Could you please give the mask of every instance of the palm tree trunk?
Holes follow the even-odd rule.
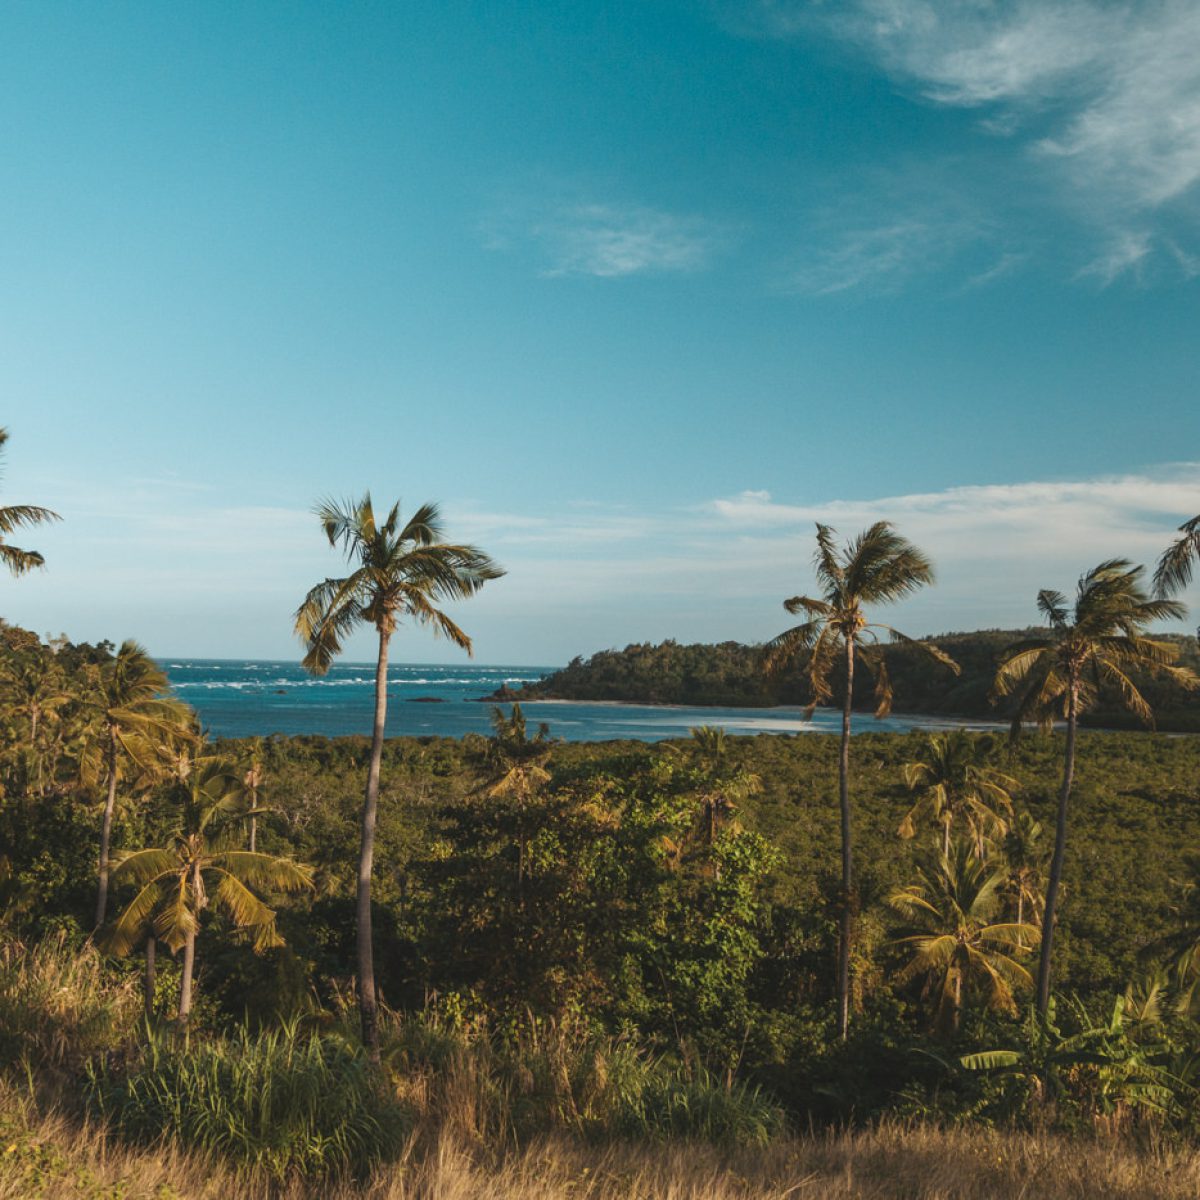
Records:
[[[117,781],[115,736],[110,733],[110,742],[107,755],[108,777],[108,785],[100,838],[98,892],[95,920],[95,928],[99,929],[105,920],[107,904],[111,832],[115,803]]]
[[[181,1032],[186,1032],[192,1004],[195,949],[195,931],[191,930],[185,938],[178,1013],[178,1024]]]
[[[370,1062],[379,1063],[380,1055],[377,1006],[373,960],[371,886],[382,751],[386,718],[388,646],[390,634],[380,629],[375,684],[375,709],[373,735],[362,819],[357,895],[357,945],[359,1002],[362,1038]]]
[[[250,818],[249,845],[249,850],[252,854],[256,852],[257,819],[255,815]]]
[[[1073,782],[1077,718],[1077,682],[1072,678],[1068,699],[1067,730],[1063,772],[1056,821],[1055,845],[1051,863],[1042,919],[1041,947],[1037,981],[1037,1011],[1044,1016],[1049,1004],[1051,960],[1058,894],[1065,855],[1068,804]]]
[[[145,1018],[148,1022],[153,1020],[156,985],[156,937],[151,933],[146,939],[145,948],[144,999]]]
[[[848,1037],[850,981],[849,977],[853,914],[852,909],[853,885],[851,816],[849,793],[849,755],[851,731],[854,673],[854,639],[848,636],[845,640],[846,666],[846,677],[839,765],[839,791],[842,849],[842,886],[837,974],[838,1018],[839,1034],[843,1041]]]

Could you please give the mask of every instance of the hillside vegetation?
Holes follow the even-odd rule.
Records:
[[[716,644],[683,644],[669,640],[659,644],[639,643],[574,659],[566,667],[520,689],[518,698],[738,707],[808,704],[811,698],[802,674],[793,671],[769,682],[762,669],[762,647],[730,641]],[[921,652],[903,644],[886,646],[885,653],[901,711],[978,719],[1005,720],[1011,716],[1012,700],[992,701],[989,696],[1000,655],[1010,645],[1040,631],[1026,629],[943,634],[929,639],[949,654],[962,669],[957,677]],[[1157,728],[1166,731],[1200,732],[1200,705],[1194,697],[1157,679],[1138,677],[1138,683],[1155,710]],[[1118,704],[1103,702],[1082,721],[1091,727],[1132,728],[1130,715]],[[1180,646],[1180,664],[1200,670],[1200,650],[1195,637],[1163,635],[1161,639]],[[874,708],[870,680],[861,677],[855,684],[855,708],[866,712]],[[835,692],[840,692],[842,673],[834,671]]]

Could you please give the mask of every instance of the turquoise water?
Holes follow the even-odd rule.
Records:
[[[265,660],[172,659],[161,662],[177,695],[197,710],[204,725],[214,736],[233,737],[278,734],[370,734],[373,718],[373,664],[339,662],[320,680],[305,673],[297,663]],[[737,734],[818,732],[831,734],[840,728],[839,713],[820,710],[807,722],[798,708],[784,707],[760,709],[656,706],[629,704],[541,701],[522,705],[530,722],[547,722],[553,736],[574,741],[596,741],[625,738],[653,741],[683,736],[695,725],[715,725]],[[506,683],[513,688],[551,673],[552,667],[394,664],[388,669],[388,736],[461,736],[469,732],[490,733],[491,706],[478,700]],[[941,718],[895,714],[886,719],[857,718],[858,731],[901,731],[945,728],[963,723]]]

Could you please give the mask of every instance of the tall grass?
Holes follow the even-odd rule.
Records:
[[[400,1091],[424,1114],[462,1140],[514,1144],[551,1131],[574,1133],[596,1141],[607,1138],[689,1138],[727,1145],[762,1146],[783,1129],[782,1110],[758,1089],[735,1079],[720,1079],[701,1067],[647,1052],[626,1039],[602,1036],[581,1023],[531,1020],[519,1031],[500,1038],[479,1027],[455,1026],[444,1021],[435,1008],[410,1017],[389,1017],[383,1026],[384,1055]]]
[[[243,1029],[230,1038],[195,1040],[189,1045],[158,1037],[151,1039],[140,1062],[128,1072],[115,1071],[101,1061],[88,1065],[87,1094],[95,1110],[118,1132],[133,1141],[150,1144],[165,1138],[260,1171],[278,1180],[294,1174],[315,1177],[366,1172],[378,1161],[401,1151],[409,1123],[395,1097],[381,1092],[363,1056],[336,1036],[308,1035],[293,1025],[253,1036]]]
[[[363,1181],[271,1177],[238,1170],[202,1152],[185,1152],[169,1142],[144,1148],[121,1143],[99,1123],[81,1123],[58,1113],[40,1113],[29,1098],[0,1081],[0,1200],[328,1200],[1033,1200],[1194,1200],[1200,1193],[1200,1156],[1164,1145],[1138,1149],[1127,1142],[1104,1142],[1037,1134],[1003,1134],[994,1130],[946,1130],[891,1124],[872,1129],[803,1138],[779,1137],[766,1148],[729,1149],[694,1143],[607,1142],[601,1145],[563,1136],[544,1137],[501,1153],[462,1143],[451,1136],[431,1137],[421,1151],[397,1164],[381,1164]]]
[[[23,1061],[35,1067],[75,1070],[90,1056],[130,1047],[136,1037],[142,1010],[135,979],[117,979],[105,970],[102,957],[89,942],[79,947],[61,933],[29,946],[11,939],[0,940],[0,1067]]]

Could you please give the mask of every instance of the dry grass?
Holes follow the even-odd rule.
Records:
[[[31,1102],[9,1088],[0,1088],[0,1200],[235,1200],[585,1200],[891,1200],[1192,1200],[1200,1194],[1200,1155],[1161,1147],[1139,1151],[1126,1144],[1073,1140],[1047,1135],[1007,1135],[992,1131],[952,1132],[898,1125],[826,1137],[776,1139],[767,1150],[728,1152],[693,1143],[593,1145],[561,1137],[539,1140],[496,1159],[482,1147],[426,1128],[415,1138],[402,1162],[380,1170],[367,1184],[339,1188],[295,1182],[283,1190],[196,1155],[184,1155],[170,1149],[138,1150],[124,1147],[95,1126],[80,1125],[60,1115],[39,1115]]]

